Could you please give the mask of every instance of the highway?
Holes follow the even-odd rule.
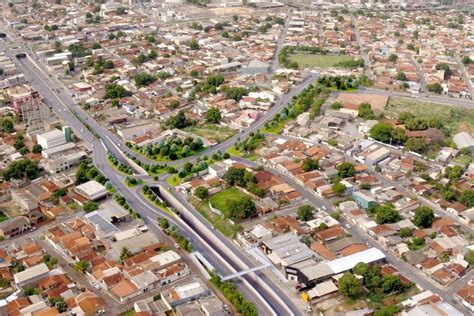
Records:
[[[196,216],[197,212],[182,213],[182,218],[172,217],[168,214],[155,207],[142,195],[130,190],[124,183],[124,176],[118,173],[107,161],[107,153],[110,152],[120,159],[122,154],[119,148],[120,142],[108,131],[102,128],[83,111],[76,106],[66,91],[61,88],[35,61],[30,58],[17,60],[14,51],[5,50],[19,68],[29,80],[30,85],[36,89],[44,98],[46,102],[62,120],[66,122],[81,138],[93,147],[93,161],[96,166],[111,183],[118,193],[125,197],[130,206],[139,213],[147,224],[153,225],[152,221],[158,217],[166,218],[174,225],[180,229],[183,234],[191,239],[195,249],[203,253],[222,275],[231,274],[256,265],[241,255],[239,249],[222,235],[211,228],[207,221],[200,216]],[[240,278],[237,282],[239,288],[251,302],[255,303],[260,315],[301,315],[301,309],[293,304],[279,288],[266,276],[260,272],[255,272]],[[292,96],[297,94],[309,84],[314,76],[310,76],[297,90],[284,97],[281,102],[281,107],[291,100]],[[71,111],[75,111],[82,120],[91,126],[94,131],[100,135],[100,141],[85,127]],[[247,136],[250,132],[259,128],[266,122],[262,120],[257,122],[259,127],[253,127],[241,134]],[[272,118],[279,110],[270,110],[267,117]],[[187,203],[184,198],[177,196],[181,202]],[[220,148],[213,148],[214,152]],[[191,208],[190,204],[184,204]]]

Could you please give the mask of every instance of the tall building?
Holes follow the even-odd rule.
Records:
[[[48,149],[66,144],[66,137],[64,131],[62,131],[57,129],[53,129],[49,131],[41,134],[37,134],[37,143],[42,146],[43,149]]]

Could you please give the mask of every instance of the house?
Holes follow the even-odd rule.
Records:
[[[166,306],[170,309],[172,309],[178,306],[186,303],[192,301],[208,296],[211,292],[200,279],[195,279],[195,281],[193,282],[177,286],[167,291],[161,292],[161,297]]]
[[[470,280],[468,284],[467,284],[456,292],[455,297],[456,299],[460,301],[462,305],[463,305],[469,310],[473,313],[474,313],[474,281]]]
[[[0,222],[0,234],[3,238],[8,239],[15,236],[23,233],[27,231],[31,228],[31,223],[26,216],[20,216],[9,219],[8,219],[2,222]]]
[[[142,294],[142,291],[133,283],[129,280],[128,279],[124,279],[118,283],[109,290],[110,294],[117,299],[122,303],[126,302],[130,299]]]
[[[89,291],[80,293],[67,301],[68,305],[76,305],[76,307],[72,308],[76,313],[76,315],[93,316],[97,315],[99,311],[104,310],[105,304],[103,300],[94,293]]]
[[[227,165],[223,162],[216,162],[208,167],[208,170],[209,174],[213,176],[218,178],[222,178],[227,171]]]

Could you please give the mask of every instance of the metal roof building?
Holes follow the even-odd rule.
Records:
[[[465,148],[469,148],[471,152],[474,152],[474,140],[472,136],[466,132],[461,132],[453,136],[453,141],[459,149]]]

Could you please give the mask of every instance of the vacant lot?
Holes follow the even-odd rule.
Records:
[[[318,55],[314,54],[296,53],[298,54],[293,54],[289,56],[290,61],[294,61],[298,63],[299,66],[308,67],[334,67],[337,63],[345,61],[353,60],[355,59],[349,56],[329,55]]]
[[[236,233],[241,230],[241,226],[233,224],[224,218],[216,214],[211,211],[209,205],[209,201],[207,200],[200,201],[200,200],[193,198],[191,201],[195,208],[218,230],[223,234],[228,237],[234,237]],[[220,197],[231,196],[235,198],[239,198],[237,193],[233,192],[227,192],[227,190],[210,197],[216,200]],[[222,203],[215,201],[210,203],[217,208],[216,204],[223,208]]]
[[[231,200],[235,201],[239,201],[243,197],[245,196],[239,189],[235,188],[230,188],[215,194],[210,197],[209,200],[211,204],[214,208],[216,208],[224,213],[228,212],[228,202]]]
[[[470,109],[449,105],[437,104],[429,102],[404,98],[391,98],[385,110],[389,117],[390,116],[397,117],[400,112],[409,112],[420,118],[428,118],[435,117],[441,120],[445,129],[452,135],[458,132],[463,131],[473,134],[474,132],[474,109]]]
[[[187,132],[192,133],[213,142],[219,143],[224,141],[235,134],[236,131],[230,128],[222,126],[214,125],[207,125],[203,126],[195,126],[187,128],[186,129]]]

